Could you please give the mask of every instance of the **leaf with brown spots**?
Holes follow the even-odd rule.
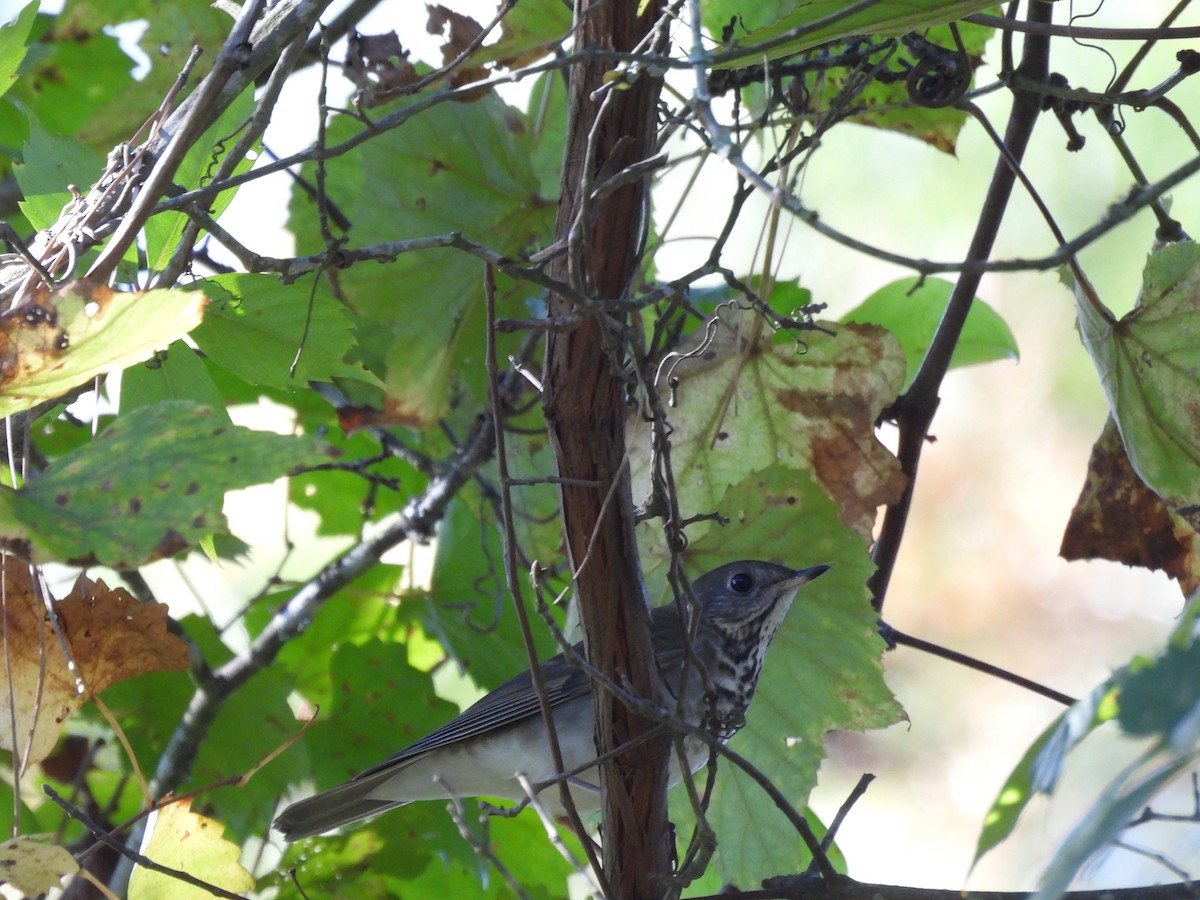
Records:
[[[198,292],[155,290],[142,293],[115,292],[106,287],[78,280],[52,294],[42,292],[34,301],[0,314],[0,416],[7,416],[64,396],[78,388],[86,386],[97,376],[113,372],[150,358],[156,351],[185,335],[200,323],[206,298]]]
[[[35,591],[28,566],[9,557],[3,568],[3,608],[7,629],[7,664],[0,673],[0,722],[16,722],[15,737],[10,726],[0,727],[0,746],[14,752],[24,768],[45,758],[55,745],[64,723],[87,699],[119,681],[148,672],[185,669],[189,663],[186,644],[166,631],[167,607],[161,604],[141,605],[123,589],[110,590],[103,582],[94,582],[81,575],[69,596],[52,605],[75,668],[73,673],[49,619],[45,598]]]
[[[682,514],[686,517],[715,512],[728,516],[730,511],[718,508],[727,487],[771,466],[790,468],[814,480],[838,506],[842,522],[869,539],[877,508],[898,499],[906,481],[896,458],[876,439],[874,424],[881,411],[896,397],[905,376],[905,358],[895,339],[881,328],[867,325],[836,325],[836,338],[819,333],[805,334],[806,350],[791,343],[774,345],[755,325],[754,314],[725,308],[714,326],[714,340],[703,346],[695,341],[660,366],[660,390],[667,391],[669,380],[675,379],[676,408],[670,412],[672,458]],[[635,496],[646,496],[649,447],[644,428],[630,427]]]
[[[146,856],[158,863],[172,869],[186,872],[231,893],[247,892],[254,887],[255,879],[239,862],[241,847],[223,838],[224,826],[215,820],[196,814],[190,810],[190,799],[178,801],[160,809],[156,815],[153,833],[145,849]],[[130,879],[128,897],[132,900],[169,897],[175,900],[206,900],[213,895],[210,891],[181,881],[168,874],[138,866]]]
[[[1115,423],[1110,416],[1092,451],[1086,480],[1064,533],[1059,555],[1068,560],[1100,558],[1165,572],[1177,581],[1185,595],[1190,595],[1200,584],[1200,537],[1187,519],[1174,513],[1138,476],[1130,463]]]
[[[227,491],[269,481],[328,459],[324,448],[313,439],[258,432],[228,424],[209,408],[185,401],[169,401],[126,411],[93,442],[63,456],[19,490],[0,486],[0,540],[12,551],[35,562],[64,561],[82,565],[97,563],[116,568],[133,568],[196,546],[201,539],[226,529],[222,503]]]
[[[27,896],[39,896],[62,886],[62,878],[79,873],[79,866],[70,852],[60,846],[41,843],[25,837],[19,837],[0,844],[0,882],[10,885]]]

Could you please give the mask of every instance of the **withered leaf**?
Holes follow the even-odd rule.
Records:
[[[186,644],[166,631],[167,608],[163,604],[142,605],[122,589],[110,589],[102,582],[93,582],[81,575],[68,597],[52,605],[76,670],[71,670],[52,626],[43,597],[35,590],[28,566],[8,557],[3,567],[3,606],[0,613],[6,617],[8,665],[0,674],[0,721],[16,721],[15,742],[11,727],[0,728],[0,746],[13,751],[22,761],[22,768],[45,758],[54,747],[64,723],[90,697],[121,680],[149,672],[186,668],[188,661]],[[83,684],[85,693],[78,693],[76,675]]]
[[[1133,469],[1114,420],[1110,416],[1092,451],[1086,479],[1063,536],[1059,555],[1068,560],[1103,559],[1165,572],[1178,582],[1185,596],[1200,586],[1200,536],[1188,520],[1172,511],[1156,493],[1149,489]]]
[[[836,325],[837,337],[814,334],[803,351],[792,345],[775,345],[754,325],[754,314],[726,308],[710,325],[710,341],[693,340],[673,361],[665,360],[660,370],[660,391],[673,391],[678,406],[670,412],[672,455],[681,510],[685,516],[712,513],[729,485],[739,483],[750,474],[776,465],[806,473],[838,505],[842,522],[869,539],[878,506],[897,500],[906,482],[897,460],[875,436],[874,424],[882,409],[894,399],[904,379],[905,363],[898,343],[884,329],[867,325]],[[645,478],[649,461],[649,443],[635,436],[630,447],[636,492],[649,491]]]
[[[402,89],[419,81],[420,76],[409,60],[410,52],[403,49],[394,31],[379,35],[362,35],[355,31],[350,32],[344,68],[345,75],[359,88],[356,100],[361,106],[370,107],[394,98]]]

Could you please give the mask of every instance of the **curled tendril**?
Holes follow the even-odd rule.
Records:
[[[914,34],[907,35],[903,40],[906,46],[916,59],[906,78],[906,89],[910,101],[920,106],[931,108],[940,108],[953,105],[963,97],[970,86],[973,68],[971,59],[955,26],[951,24],[951,31],[957,48],[951,51]]]
[[[665,375],[669,390],[668,406],[674,408],[677,403],[677,390],[680,384],[680,379],[675,373],[676,368],[686,360],[703,355],[709,348],[715,339],[721,323],[719,313],[724,308],[747,310],[753,309],[753,305],[735,299],[719,304],[712,315],[705,323],[705,335],[697,347],[686,353],[670,352],[660,362],[655,378],[656,383],[661,381]]]

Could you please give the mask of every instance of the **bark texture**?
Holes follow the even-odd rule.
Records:
[[[574,571],[588,658],[601,672],[640,696],[654,697],[657,677],[650,651],[648,619],[635,542],[628,472],[624,462],[627,388],[613,330],[627,326],[626,318],[604,307],[604,301],[628,296],[641,253],[641,225],[649,194],[644,180],[627,184],[595,202],[588,197],[605,179],[654,153],[659,80],[643,77],[626,89],[600,91],[611,64],[588,63],[572,68],[570,78],[570,113],[557,232],[568,248],[554,263],[556,274],[596,301],[595,313],[583,326],[548,338],[544,402],[560,476],[589,482],[562,486],[562,504],[569,557]],[[604,796],[604,881],[612,898],[649,898],[662,894],[671,858],[666,826],[666,738],[637,741],[654,726],[625,707],[606,690],[596,690],[599,751],[632,745],[601,767]],[[653,1],[639,18],[636,0],[575,0],[576,47],[630,51],[645,38],[659,18],[661,4]],[[552,297],[552,316],[577,312],[573,302]]]

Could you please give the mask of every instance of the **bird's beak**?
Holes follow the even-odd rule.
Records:
[[[788,578],[785,580],[788,588],[794,587],[798,589],[812,581],[829,570],[831,566],[823,564],[797,570]]]

